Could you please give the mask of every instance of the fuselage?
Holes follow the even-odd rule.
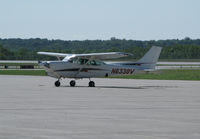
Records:
[[[85,63],[80,61],[48,61],[41,64],[45,67],[45,69],[46,71],[49,76],[56,78],[87,78],[100,77],[104,77],[120,75],[128,75],[135,74],[138,68],[138,66],[134,66],[124,65],[119,63],[107,64],[103,62],[94,60],[89,62],[85,61]]]

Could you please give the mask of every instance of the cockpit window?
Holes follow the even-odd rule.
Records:
[[[68,62],[73,63],[78,63],[78,59],[76,58],[70,58],[68,61]]]
[[[87,59],[81,58],[77,59],[79,58],[72,58],[68,60],[68,62],[73,63],[79,64],[82,65],[86,64],[89,65],[97,66],[105,64],[104,62],[97,60],[90,60],[90,61]]]
[[[73,63],[73,59],[72,58],[68,60],[68,62]]]
[[[82,64],[87,64],[88,60],[89,59],[80,59],[78,60],[78,64],[84,65]]]
[[[88,64],[93,65],[97,65],[95,60],[91,60],[91,62],[90,60]]]
[[[92,60],[88,63],[91,65],[96,65],[96,66],[100,65],[104,65],[105,63],[101,61],[96,60]]]

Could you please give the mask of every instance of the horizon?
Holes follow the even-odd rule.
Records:
[[[45,39],[51,41],[55,40],[68,41],[98,41],[99,40],[104,41],[108,41],[113,39],[114,40],[125,40],[129,41],[127,40],[138,41],[160,41],[175,40],[187,40],[185,39],[194,40],[199,40],[200,38],[192,39],[194,38],[187,37],[179,39],[180,38],[175,39],[171,38],[173,39],[166,39],[152,40],[140,40],[128,39],[122,38],[124,39],[113,37],[112,37],[109,39],[92,39],[78,40],[69,40],[59,39],[55,39],[41,38],[1,38],[0,36],[0,39],[3,39],[1,40],[6,39],[20,39],[24,40],[35,39],[41,39],[41,40]]]

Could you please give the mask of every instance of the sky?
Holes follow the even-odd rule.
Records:
[[[188,37],[195,39],[200,38],[200,0],[0,0],[0,38],[22,38],[26,39],[31,38],[44,38],[51,39],[74,40],[94,40],[98,39],[105,40],[109,40],[112,36],[121,39],[144,40],[176,39],[181,39]]]

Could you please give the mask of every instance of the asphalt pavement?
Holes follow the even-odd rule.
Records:
[[[33,76],[14,76],[0,75],[0,138],[3,139],[89,139],[200,139],[200,81],[192,81],[138,80],[116,79],[93,79],[96,83],[96,88],[88,88],[88,80],[77,80],[77,87],[69,87],[69,80],[62,80],[61,87],[54,87],[54,83],[55,79],[49,77]]]

